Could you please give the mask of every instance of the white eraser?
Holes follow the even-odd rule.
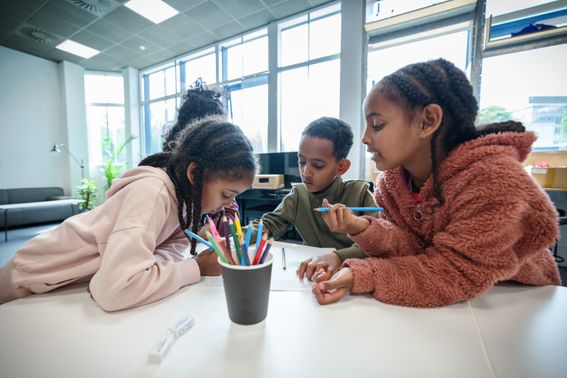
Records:
[[[158,363],[164,360],[175,340],[173,336],[170,332],[166,332],[168,333],[163,334],[152,347],[149,353],[149,362]]]
[[[194,318],[192,317],[181,318],[172,328],[170,328],[171,331],[174,335],[176,339],[180,338],[183,335],[190,329],[192,328],[195,322]]]

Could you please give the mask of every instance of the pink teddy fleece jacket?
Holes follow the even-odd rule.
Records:
[[[200,270],[195,260],[187,257],[188,241],[179,227],[176,195],[173,184],[163,169],[145,166],[132,169],[115,181],[107,193],[107,198],[103,204],[92,210],[69,218],[50,233],[36,237],[23,246],[5,266],[0,269],[0,303],[35,293],[43,293],[68,284],[80,282],[89,282],[89,290],[94,300],[105,310],[112,311],[134,307],[156,301],[173,293],[183,286],[197,282],[200,278]]]
[[[371,293],[378,300],[392,304],[417,307],[438,307],[466,300],[484,292],[498,282],[510,280],[529,285],[560,285],[559,271],[548,249],[558,237],[558,224],[556,210],[547,195],[522,166],[536,137],[533,133],[504,132],[481,137],[458,146],[440,163],[439,178],[445,203],[436,209],[431,208],[437,202],[433,195],[432,176],[425,182],[420,191],[423,216],[421,220],[415,220],[416,203],[410,192],[407,171],[401,167],[385,172],[377,179],[376,202],[385,209],[381,218],[367,217],[371,224],[364,232],[350,236],[370,258],[346,260],[343,265],[351,268],[354,277],[352,293]]]

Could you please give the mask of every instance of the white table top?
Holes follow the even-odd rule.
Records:
[[[484,295],[467,302],[436,309],[415,309],[384,304],[366,296],[348,296],[336,304],[320,306],[305,286],[284,285],[272,286],[268,315],[264,328],[249,328],[232,325],[228,318],[223,290],[214,279],[201,284],[185,287],[175,294],[154,304],[115,313],[106,313],[93,302],[83,286],[77,286],[42,295],[31,296],[0,306],[0,377],[294,377],[492,377],[564,377],[567,370],[567,327],[567,287],[498,286]],[[148,350],[168,326],[187,315],[195,317],[195,326],[177,341],[162,364],[148,363]],[[286,246],[288,272],[283,272],[280,258],[274,259],[273,278],[282,281],[293,277],[295,262],[304,256],[322,253],[319,249],[275,242],[272,252],[278,254],[277,247]]]

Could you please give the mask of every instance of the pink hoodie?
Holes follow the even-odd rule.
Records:
[[[107,193],[107,199],[102,205],[88,212],[79,214],[68,219],[50,233],[36,237],[24,245],[6,265],[0,269],[0,304],[33,293],[43,293],[71,283],[90,281],[89,286],[92,297],[105,310],[112,311],[134,307],[156,301],[173,293],[182,287],[200,281],[200,272],[195,259],[186,259],[188,241],[179,227],[177,202],[174,187],[168,176],[162,169],[144,166],[130,170],[115,181]]]
[[[406,306],[431,307],[447,305],[479,295],[498,282],[511,280],[530,285],[561,284],[558,269],[548,249],[558,237],[557,212],[546,194],[521,165],[527,156],[536,137],[533,133],[514,133],[508,132],[485,136],[459,146],[440,164],[439,179],[446,204],[432,211],[434,202],[431,176],[423,185],[420,192],[424,218],[419,222],[413,217],[417,205],[410,192],[407,172],[401,168],[385,172],[379,177],[375,194],[377,203],[385,209],[381,219],[367,217],[372,224],[366,231],[350,237],[370,258],[364,259],[351,259],[344,262],[354,272],[353,293],[372,293],[375,298],[384,302]]]

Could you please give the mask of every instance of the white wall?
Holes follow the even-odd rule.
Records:
[[[11,188],[53,186],[61,186],[69,194],[68,175],[65,156],[50,156],[48,153],[54,142],[63,140],[65,129],[58,64],[0,46],[0,188]]]
[[[86,168],[88,152],[84,96],[84,69],[76,64],[65,62],[57,63],[0,46],[0,188],[13,188],[55,186],[62,187],[68,196],[74,193],[81,177],[80,166],[64,152],[55,156],[48,154],[54,143],[61,143],[79,159],[84,158]]]

